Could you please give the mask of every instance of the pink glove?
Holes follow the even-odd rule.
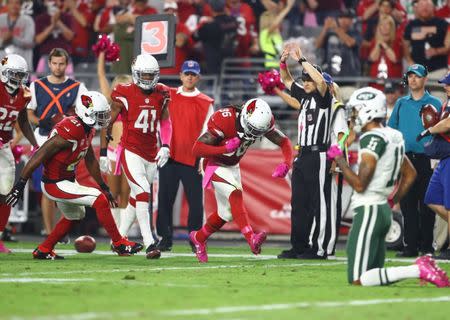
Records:
[[[10,150],[12,151],[15,162],[17,165],[20,161],[20,159],[24,151],[24,149],[22,145],[16,145]]]
[[[284,178],[287,174],[288,173],[290,168],[289,165],[283,162],[284,163],[279,164],[275,169],[272,175],[272,177],[277,178]]]
[[[232,152],[234,152],[240,146],[240,142],[241,142],[239,138],[237,136],[226,141],[225,145],[227,153]]]
[[[331,145],[327,152],[327,160],[333,161],[336,157],[338,157],[343,156],[343,152],[339,147],[337,144],[333,144],[335,145]]]

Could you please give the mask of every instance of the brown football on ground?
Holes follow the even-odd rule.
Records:
[[[84,253],[90,253],[94,251],[96,247],[96,242],[94,238],[90,236],[86,235],[77,238],[74,242],[75,248],[77,252]]]

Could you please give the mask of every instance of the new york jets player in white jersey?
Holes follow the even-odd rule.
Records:
[[[337,145],[331,146],[327,153],[328,157],[335,160],[337,164],[342,170],[345,179],[355,191],[352,196],[353,222],[347,244],[348,266],[348,283],[366,286],[385,285],[409,278],[418,278],[432,283],[439,287],[445,287],[449,285],[449,280],[445,272],[439,268],[430,256],[423,256],[418,258],[415,264],[409,266],[384,268],[385,252],[385,237],[391,225],[391,212],[388,202],[389,195],[397,188],[393,199],[396,203],[404,196],[415,180],[416,172],[404,152],[404,141],[401,133],[395,129],[384,127],[383,123],[386,115],[386,96],[380,91],[370,87],[366,87],[357,90],[353,93],[348,103],[348,107],[352,108],[352,120],[356,133],[362,133],[359,139],[359,153],[358,158],[359,170],[357,174],[351,170]]]

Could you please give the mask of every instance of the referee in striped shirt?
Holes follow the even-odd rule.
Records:
[[[331,175],[330,171],[331,163],[326,158],[326,152],[330,144],[332,111],[332,95],[323,77],[319,66],[314,66],[307,61],[298,45],[292,45],[284,49],[280,61],[280,71],[283,82],[290,91],[292,96],[300,102],[300,110],[298,120],[298,135],[299,153],[293,164],[291,204],[292,208],[291,217],[291,249],[283,251],[277,258],[284,259],[326,259],[326,248],[331,237],[330,198]],[[295,82],[287,68],[286,61],[289,55],[303,66],[302,76],[303,86]],[[310,240],[310,232],[314,220],[315,229]]]

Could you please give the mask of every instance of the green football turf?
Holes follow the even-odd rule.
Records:
[[[201,319],[238,320],[253,319],[447,319],[450,312],[450,288],[439,289],[431,285],[420,286],[418,280],[407,280],[388,287],[350,287],[346,281],[346,266],[343,252],[339,252],[338,260],[328,261],[276,260],[275,256],[280,248],[264,248],[261,258],[255,258],[243,244],[227,247],[218,247],[213,244],[209,247],[210,261],[206,264],[199,264],[188,246],[175,246],[171,254],[157,260],[146,260],[145,256],[119,257],[112,254],[66,254],[66,261],[41,261],[31,259],[31,251],[37,244],[21,242],[10,247],[17,252],[9,255],[0,255],[0,319],[77,320],[106,319]],[[386,265],[408,265],[412,260],[396,261]],[[107,244],[100,244],[96,251],[107,251]],[[67,249],[73,249],[72,245],[58,247],[60,253]],[[445,269],[450,272],[450,264],[440,264]]]

